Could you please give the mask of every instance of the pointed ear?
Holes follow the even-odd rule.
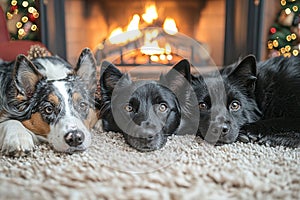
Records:
[[[26,98],[24,99],[28,99],[32,97],[35,91],[37,83],[43,78],[42,74],[38,71],[36,67],[29,61],[25,55],[19,55],[16,60],[13,75],[14,83],[19,94],[20,94]]]
[[[254,89],[255,86],[257,69],[255,56],[251,55],[245,57],[236,67],[229,75],[228,77],[234,79],[239,82],[243,85],[250,89]]]
[[[172,68],[166,75],[162,75],[160,78],[160,82],[167,85],[171,90],[175,92],[176,91],[183,87],[186,82],[190,82],[191,80],[190,64],[188,60],[184,59],[174,65]]]
[[[100,84],[101,94],[111,94],[115,87],[117,83],[120,85],[131,84],[131,80],[128,74],[124,74],[113,64],[107,61],[103,61],[101,65],[101,70],[100,75],[101,73],[100,80]],[[118,83],[121,79],[122,83]]]
[[[97,85],[96,76],[96,63],[93,55],[90,49],[86,48],[84,49],[83,49],[80,55],[76,66],[75,69],[76,74],[85,82],[90,92],[91,91],[92,92],[96,90]]]

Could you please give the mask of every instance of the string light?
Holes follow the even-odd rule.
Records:
[[[292,8],[294,12],[297,12],[298,10],[298,6],[293,6],[293,8]]]
[[[273,46],[276,47],[280,46],[279,45],[278,41],[276,40],[273,41]]]
[[[36,26],[35,24],[31,26],[31,30],[34,31],[38,30],[37,29],[37,24]]]
[[[290,8],[287,8],[286,7],[285,12],[287,15],[291,14],[291,12],[292,12]]]
[[[22,18],[22,22],[24,23],[28,22],[28,18],[29,17],[25,16],[23,17]]]
[[[28,1],[23,1],[22,4],[23,7],[28,7],[29,4]]]
[[[20,21],[17,21],[15,25],[17,29],[16,33],[11,33],[12,38],[15,39],[31,39],[36,40],[37,38],[37,33],[38,27],[36,23],[36,21],[39,17],[39,13],[37,9],[35,7],[35,0],[11,0],[6,15],[8,20],[15,19],[20,19]],[[15,15],[19,15],[15,17],[14,18]]]
[[[11,3],[12,6],[16,6],[18,2],[16,0],[12,0]]]
[[[273,42],[269,40],[268,43],[268,48],[269,50],[273,49]]]
[[[299,52],[299,51],[295,49],[295,50],[292,51],[292,53],[294,56],[298,56]]]
[[[16,26],[18,29],[22,27],[23,24],[20,22],[18,22],[17,21]]]
[[[280,0],[281,9],[278,14],[278,16],[269,30],[269,34],[267,42],[267,48],[270,52],[269,56],[277,56],[281,55],[286,57],[295,56],[300,56],[300,39],[297,37],[300,37],[300,0]]]

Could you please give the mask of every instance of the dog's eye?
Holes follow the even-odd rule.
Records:
[[[199,109],[202,110],[206,110],[208,107],[206,103],[205,102],[201,102],[200,104],[199,102]]]
[[[235,111],[239,110],[241,106],[240,102],[236,100],[235,100],[231,102],[230,107],[229,105],[230,110]]]
[[[159,106],[159,111],[161,112],[165,112],[166,111],[168,107],[165,103],[161,103]]]
[[[48,106],[44,108],[44,111],[47,112],[45,113],[49,115],[52,114],[54,109],[53,110],[53,106]]]
[[[132,112],[133,111],[133,107],[131,105],[127,104],[128,105],[125,105],[124,109],[128,112]]]
[[[85,110],[87,108],[88,104],[85,102],[80,102],[79,107],[80,105],[80,109]]]

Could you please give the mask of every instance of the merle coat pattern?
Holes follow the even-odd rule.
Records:
[[[89,49],[84,49],[79,57],[77,65],[74,70],[71,65],[62,59],[55,56],[39,58],[32,60],[27,59],[24,55],[19,55],[14,62],[1,64],[0,79],[1,84],[0,115],[0,145],[1,153],[5,155],[20,156],[25,155],[31,152],[38,141],[47,141],[58,151],[71,153],[84,150],[91,144],[91,134],[89,130],[97,120],[94,108],[94,95],[96,87],[96,68],[93,56]]]

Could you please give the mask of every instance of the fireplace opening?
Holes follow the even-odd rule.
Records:
[[[75,8],[82,11],[82,15],[77,17],[81,17],[87,31],[85,37],[87,46],[94,47],[94,49],[98,64],[104,59],[114,62],[116,65],[126,67],[142,65],[148,66],[161,64],[169,66],[183,58],[187,58],[194,64],[200,66],[205,66],[210,65],[212,60],[218,65],[222,65],[223,58],[225,6],[225,0],[188,0],[184,1],[176,0],[145,1],[135,0],[75,0],[77,1],[66,0],[66,7]],[[77,37],[76,43],[73,42],[69,39],[67,52],[74,53],[77,44],[83,46]],[[74,16],[67,13],[66,20],[67,27],[70,20],[75,21]],[[74,38],[73,31],[67,28],[67,38]]]

